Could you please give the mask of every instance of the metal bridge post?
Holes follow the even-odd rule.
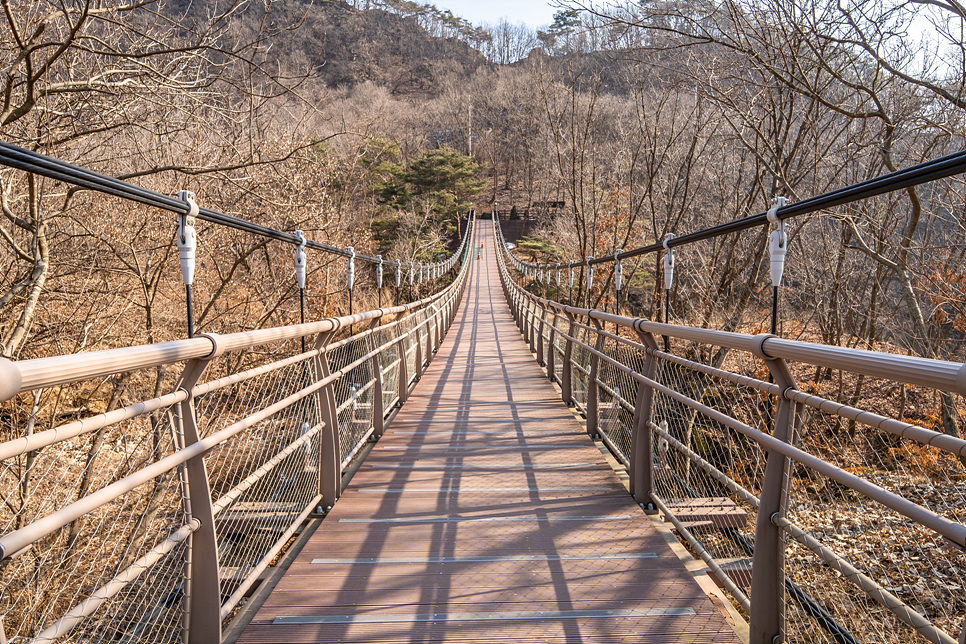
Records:
[[[412,333],[415,335],[415,353],[414,357],[415,373],[415,380],[417,381],[421,380],[423,369],[422,326],[423,325],[419,325],[414,328]]]
[[[338,416],[333,381],[318,390],[317,401],[320,417],[324,425],[320,433],[320,452],[318,462],[319,491],[322,506],[327,509],[332,507],[341,494],[341,457]],[[334,334],[333,330],[319,336],[314,347],[318,352],[313,360],[314,374],[316,381],[328,378],[331,374],[326,348],[329,341]]]
[[[561,395],[566,405],[573,405],[572,384],[572,372],[573,340],[576,322],[573,314],[567,311],[566,314],[569,321],[563,359],[562,370]]]
[[[372,417],[373,433],[373,437],[377,439],[383,435],[385,426],[385,415],[384,380],[382,368],[382,351],[371,357],[371,367],[374,382],[373,387]],[[370,334],[370,341],[371,350],[376,348],[375,334]]]
[[[533,303],[533,301],[524,294],[523,305],[523,320],[522,324],[523,338],[532,354],[533,351],[533,344],[530,340],[530,308]]]
[[[398,379],[398,401],[401,406],[408,398],[408,379],[409,381],[408,371],[406,345],[406,339],[407,335],[402,335],[398,340],[397,344],[400,363],[399,362],[397,381]]]
[[[599,389],[597,379],[599,371],[600,357],[592,353],[590,359],[587,386],[587,403],[586,407],[587,421],[587,433],[592,437],[596,437],[599,432],[598,414],[599,410]],[[605,337],[601,332],[603,326],[601,322],[594,318],[587,316],[597,331],[597,336],[594,347],[596,351],[603,351],[605,341]]]
[[[789,489],[792,461],[780,453],[768,451],[765,472],[757,517],[752,572],[750,620],[750,644],[770,644],[780,642],[785,620],[785,586],[783,534],[775,519],[784,516]],[[796,389],[797,385],[784,360],[771,358],[764,352],[763,344],[771,335],[762,333],[758,338],[756,354],[764,360],[776,383],[782,388],[783,394],[779,399],[773,437],[793,445],[797,440],[801,420],[800,405],[789,400],[783,393],[789,389]]]
[[[543,334],[545,326],[545,319],[547,311],[544,307],[540,309],[539,324],[536,336],[536,350],[537,362],[543,368],[546,364],[544,357],[544,339]]]
[[[185,511],[188,516],[199,521],[200,526],[189,538],[187,557],[185,592],[185,622],[187,644],[202,644],[221,641],[221,604],[217,540],[210,489],[203,454],[188,460],[183,469]],[[200,438],[195,411],[195,402],[190,393],[210,361],[221,353],[215,334],[202,334],[212,340],[213,352],[204,358],[191,360],[187,363],[176,388],[189,392],[187,399],[178,404],[174,411],[176,427],[180,434],[181,447],[187,447],[198,442]]]
[[[524,311],[523,330],[525,340],[527,343],[531,353],[533,352],[532,331],[532,310],[533,302],[531,298],[526,298]]]
[[[535,300],[531,300],[531,309],[529,319],[529,327],[530,349],[532,354],[536,355],[538,350],[538,339],[537,334],[539,305]]]
[[[556,360],[555,351],[555,336],[558,317],[557,313],[555,309],[551,309],[552,317],[549,326],[549,340],[547,350],[547,371],[548,377],[551,382],[555,381],[555,364]]]
[[[426,319],[425,322],[426,342],[424,355],[427,366],[432,359],[433,353],[433,319],[427,307]]]
[[[651,495],[653,488],[653,465],[650,424],[653,413],[653,404],[654,392],[652,388],[643,383],[638,383],[632,431],[629,480],[630,492],[637,502],[651,506],[653,502]],[[657,360],[653,353],[658,347],[657,341],[651,333],[638,331],[638,335],[642,343],[648,348],[643,367],[643,375],[649,379],[654,380],[657,367]]]
[[[436,353],[440,348],[444,331],[441,322],[442,314],[439,308],[437,306],[433,316],[433,324],[435,328],[435,335],[433,348],[433,352]]]

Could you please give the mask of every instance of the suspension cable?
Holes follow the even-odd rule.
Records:
[[[0,141],[0,165],[39,175],[68,184],[122,198],[181,215],[187,215],[190,207],[185,201],[125,181],[120,179],[5,142]],[[199,208],[196,217],[201,220],[246,232],[251,234],[348,258],[352,257],[373,264],[380,264],[380,258],[357,253],[321,242],[306,240],[292,233],[279,230],[207,208]],[[458,250],[441,263],[449,270],[455,262],[455,258],[466,243],[464,239]]]
[[[798,202],[785,205],[774,211],[773,216],[779,221],[804,215],[949,177],[966,172],[966,150],[964,150],[815,196]],[[768,211],[690,233],[677,236],[668,242],[668,247],[681,246],[741,231],[770,223]],[[645,246],[605,256],[555,264],[552,268],[564,268],[605,263],[665,250],[664,242],[657,242]]]

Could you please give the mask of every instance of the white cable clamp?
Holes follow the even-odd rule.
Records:
[[[556,285],[559,289],[561,282],[561,270],[558,264],[556,271]]]
[[[670,289],[673,284],[675,264],[674,251],[668,245],[669,241],[675,237],[674,233],[668,232],[665,236],[662,244],[666,252],[663,262],[664,272],[664,277],[665,289]]]
[[[615,258],[614,276],[616,291],[620,291],[622,288],[623,274],[622,259],[616,258],[622,251],[622,249],[617,249],[615,253]]]
[[[377,257],[376,276],[377,288],[382,290],[383,284],[383,259],[381,254],[376,256]]]
[[[398,260],[395,262],[396,266],[395,272],[396,282],[396,286],[398,289],[401,285],[401,261]]]
[[[588,257],[587,260],[586,270],[587,292],[590,293],[593,288],[593,282],[594,272],[592,264],[590,263],[593,257]]]
[[[772,205],[767,212],[767,218],[769,222],[777,225],[777,229],[770,233],[769,240],[770,270],[773,287],[781,286],[787,249],[787,235],[785,229],[785,222],[777,217],[777,211],[785,205],[788,200],[784,197],[774,197]]]
[[[409,270],[408,275],[408,280],[409,286],[412,286],[414,282],[414,265],[411,261],[408,265]]]
[[[177,197],[188,205],[188,212],[178,215],[177,245],[179,250],[180,263],[184,284],[190,286],[193,281],[195,266],[195,259],[197,244],[196,232],[194,228],[195,220],[200,211],[196,201],[196,196],[194,192],[187,190],[180,190]]]
[[[304,289],[306,281],[306,253],[305,251],[307,240],[302,230],[296,230],[293,235],[300,241],[296,248],[295,259],[295,266],[298,285],[300,289]]]
[[[350,246],[351,247],[347,247],[349,254],[347,261],[347,287],[349,291],[352,291],[354,286],[355,268],[354,260],[355,256],[354,248]]]
[[[424,280],[424,264],[420,263],[419,264],[419,270],[418,274],[419,278],[419,283],[422,284]]]

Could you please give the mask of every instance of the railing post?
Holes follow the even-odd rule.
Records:
[[[185,462],[183,474],[185,481],[185,508],[187,516],[199,520],[200,528],[191,534],[187,551],[185,618],[187,644],[202,644],[221,641],[221,604],[217,540],[209,482],[204,461],[204,455],[200,455]],[[175,407],[176,427],[180,434],[181,447],[187,447],[200,441],[193,397],[190,393],[210,361],[221,353],[215,334],[203,334],[213,342],[213,352],[204,358],[191,360],[187,363],[176,388],[187,391],[190,395]]]
[[[415,367],[415,380],[418,381],[421,379],[423,371],[422,328],[422,325],[417,325],[413,330],[415,345],[414,363]]]
[[[374,384],[373,385],[372,421],[373,429],[373,437],[377,439],[383,435],[385,426],[384,389],[384,380],[382,368],[382,352],[375,354],[371,359],[371,369],[373,373]],[[370,345],[372,349],[375,349],[377,343],[375,339],[375,333],[370,336]]]
[[[784,516],[789,489],[792,461],[780,453],[768,451],[757,517],[752,572],[750,620],[750,644],[770,644],[781,641],[785,618],[785,586],[783,533],[774,518]],[[801,419],[800,405],[789,400],[783,393],[798,387],[784,360],[772,358],[765,353],[763,346],[770,334],[757,335],[757,355],[764,360],[775,381],[782,389],[783,395],[779,398],[773,437],[791,444],[796,443]]]
[[[653,489],[653,463],[650,424],[653,414],[654,389],[643,383],[638,383],[632,431],[629,480],[630,492],[637,502],[653,508],[653,500],[651,496]],[[657,359],[654,354],[658,347],[656,340],[651,333],[638,330],[638,337],[647,348],[642,374],[649,379],[654,380],[657,368]]]
[[[573,405],[572,372],[573,340],[576,322],[572,313],[567,310],[566,314],[569,322],[565,344],[564,354],[562,368],[561,394],[563,402],[568,405]]]
[[[433,323],[435,327],[435,342],[433,348],[434,353],[438,352],[441,345],[443,333],[445,332],[442,323],[442,314],[438,307],[433,317]]]
[[[519,326],[523,334],[526,335],[526,318],[529,302],[529,300],[524,292],[519,292]]]
[[[533,322],[532,324],[533,310],[533,300],[527,297],[526,302],[524,325],[526,330],[525,333],[525,338],[531,353],[533,353],[532,334]]]
[[[556,360],[555,351],[555,336],[558,317],[557,313],[555,309],[551,309],[551,313],[552,317],[549,326],[549,338],[547,350],[547,368],[548,378],[551,382],[555,381],[555,364]]]
[[[597,381],[600,359],[598,355],[591,354],[588,373],[586,415],[587,413],[587,433],[594,438],[599,432],[598,414],[599,410],[599,390]],[[602,351],[604,347],[605,336],[601,333],[602,325],[597,319],[587,316],[597,331],[597,336],[594,347],[596,351]]]
[[[327,510],[332,507],[341,494],[341,456],[337,408],[334,390],[334,382],[324,385],[317,395],[317,402],[321,420],[324,425],[320,433],[320,448],[318,472],[319,490],[321,497],[321,505]],[[326,349],[329,341],[334,334],[334,330],[318,337],[315,343],[317,354],[313,360],[314,374],[316,381],[329,377],[331,372]]]
[[[537,317],[538,305],[535,300],[531,299],[531,307],[528,326],[529,330],[530,351],[535,355],[537,351],[537,344],[538,340],[537,335]]]
[[[397,351],[399,355],[399,363],[397,379],[398,381],[398,401],[401,406],[408,398],[408,371],[406,347],[406,335],[402,335],[397,342]]]
[[[546,309],[540,308],[539,324],[536,335],[536,355],[538,364],[542,367],[546,365],[544,357],[544,342],[543,333],[545,325]]]

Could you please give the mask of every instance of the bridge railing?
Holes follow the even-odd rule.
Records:
[[[966,395],[966,365],[949,362],[785,340],[769,334],[749,335],[665,324],[569,306],[534,295],[517,283],[527,279],[508,268],[505,243],[497,226],[501,278],[512,313],[538,361],[560,387],[562,398],[584,414],[588,433],[601,439],[629,472],[631,494],[646,509],[659,510],[748,618],[752,642],[931,642],[949,644],[966,641],[966,440],[903,421],[894,404],[901,389],[904,405],[929,405],[939,390]],[[818,368],[839,373],[845,386],[865,378],[867,394],[854,406],[837,401],[834,389],[803,385]],[[658,339],[669,338],[669,350]]]
[[[70,397],[72,383],[104,382],[123,373],[131,381],[150,381],[154,374],[167,369],[166,391],[40,432],[30,418],[9,420],[26,431],[8,431],[0,445],[3,506],[0,510],[0,642],[94,641],[219,643],[223,625],[311,513],[324,513],[340,496],[344,470],[371,438],[380,435],[391,409],[404,402],[453,320],[465,286],[470,244],[464,244],[460,271],[450,286],[432,296],[410,304],[298,325],[224,335],[206,334],[188,340],[17,362],[0,360],[0,401],[46,389]],[[340,337],[351,324],[363,332]]]

